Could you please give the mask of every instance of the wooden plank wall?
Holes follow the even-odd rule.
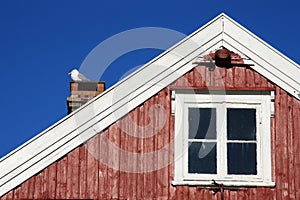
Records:
[[[220,193],[214,194],[210,190],[197,187],[181,186],[172,187],[171,182],[174,176],[173,153],[174,129],[174,117],[170,115],[171,109],[170,87],[204,89],[216,89],[224,87],[229,90],[251,90],[276,89],[275,108],[275,118],[271,118],[272,132],[272,158],[273,176],[276,183],[276,188],[239,188],[239,190],[224,190],[225,199],[271,199],[300,199],[300,102],[272,83],[257,73],[250,69],[236,67],[228,69],[218,68],[214,71],[208,71],[205,67],[199,66],[189,72],[169,87],[164,89],[125,116],[102,133],[97,135],[81,146],[77,148],[2,197],[2,199],[90,199],[207,199],[220,199]],[[165,119],[162,129],[156,130],[156,127]],[[168,164],[157,170],[148,170],[159,168],[159,164],[166,162]],[[150,155],[146,159],[139,155]]]

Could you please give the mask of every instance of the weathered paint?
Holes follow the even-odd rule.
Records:
[[[214,199],[220,199],[220,192],[214,194],[211,190],[194,186],[171,186],[174,175],[174,157],[172,145],[168,147],[167,154],[160,154],[154,153],[151,161],[138,160],[138,156],[134,157],[127,157],[107,143],[107,140],[125,152],[132,152],[140,154],[156,152],[174,141],[174,118],[171,114],[171,99],[170,88],[216,89],[239,90],[276,90],[275,103],[275,118],[271,118],[272,146],[272,160],[273,176],[276,184],[275,188],[260,187],[256,188],[235,188],[238,190],[224,190],[224,199],[300,199],[300,115],[300,102],[296,99],[251,69],[236,67],[226,69],[217,67],[215,71],[208,71],[204,66],[198,66],[171,85],[149,99],[103,132],[97,135],[65,156],[3,196],[2,199],[61,199],[70,198],[75,199],[79,198],[86,199]],[[157,125],[162,117],[157,110],[153,109],[153,105],[160,105],[165,111],[167,119],[162,129],[157,132],[153,129],[152,136],[141,138],[135,137],[132,133],[144,134],[148,133],[146,129],[147,125],[152,124]],[[111,168],[103,163],[103,161],[119,168],[127,167],[135,171],[141,172],[150,165],[154,168],[163,160],[169,160],[170,164],[160,169],[151,172],[141,173],[130,173]],[[133,122],[141,127],[133,126]],[[101,155],[100,163],[97,156]],[[126,127],[125,131],[119,127]]]

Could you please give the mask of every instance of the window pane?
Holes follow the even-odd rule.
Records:
[[[227,138],[230,140],[256,140],[256,109],[244,109],[228,108],[227,111]]]
[[[214,142],[191,142],[189,143],[188,154],[188,172],[191,173],[199,173],[216,174],[217,170],[216,155],[216,143]]]
[[[188,109],[189,115],[189,139],[216,139],[216,108],[190,108]]]
[[[257,174],[256,164],[257,166],[256,157],[256,143],[228,143],[227,145],[227,149],[228,169],[228,174],[247,174],[245,175],[252,174]]]

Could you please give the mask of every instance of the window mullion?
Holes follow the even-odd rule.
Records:
[[[262,112],[261,106],[256,109],[256,119],[257,117],[256,126],[256,133],[257,131],[256,137],[257,159],[257,175],[260,176],[261,176],[262,168],[261,148],[262,150],[261,144],[261,140],[262,140],[261,136],[261,132],[262,116],[263,116],[261,112]]]
[[[218,152],[219,153],[217,157],[218,167],[218,175],[221,179],[222,178],[226,175],[227,168],[227,164],[226,159],[227,158],[226,151],[226,119],[225,108],[224,104],[220,104],[217,108],[217,126],[218,140],[217,144]]]
[[[223,140],[223,152],[224,150],[223,164],[224,172],[223,177],[227,176],[228,172],[227,157],[227,108],[226,103],[224,103],[222,108],[223,108],[224,121],[223,120],[224,125]]]

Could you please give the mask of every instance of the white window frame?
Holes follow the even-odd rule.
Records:
[[[273,186],[276,184],[272,180],[271,151],[271,129],[270,125],[271,107],[271,95],[263,93],[259,94],[249,92],[249,94],[242,93],[241,95],[238,91],[236,93],[228,94],[194,94],[175,92],[175,103],[176,107],[175,112],[175,152],[174,157],[175,175],[172,184],[175,185],[211,185],[213,180],[219,183],[230,186]],[[219,120],[222,118],[217,116],[217,174],[200,174],[188,173],[188,107],[216,107],[217,111],[217,115],[219,115],[218,111],[228,108],[253,108],[257,110],[256,115],[257,131],[256,135],[257,161],[257,175],[228,175],[226,170],[227,168],[227,154],[225,146],[227,138],[226,137],[226,120]],[[222,117],[226,119],[226,115]]]

